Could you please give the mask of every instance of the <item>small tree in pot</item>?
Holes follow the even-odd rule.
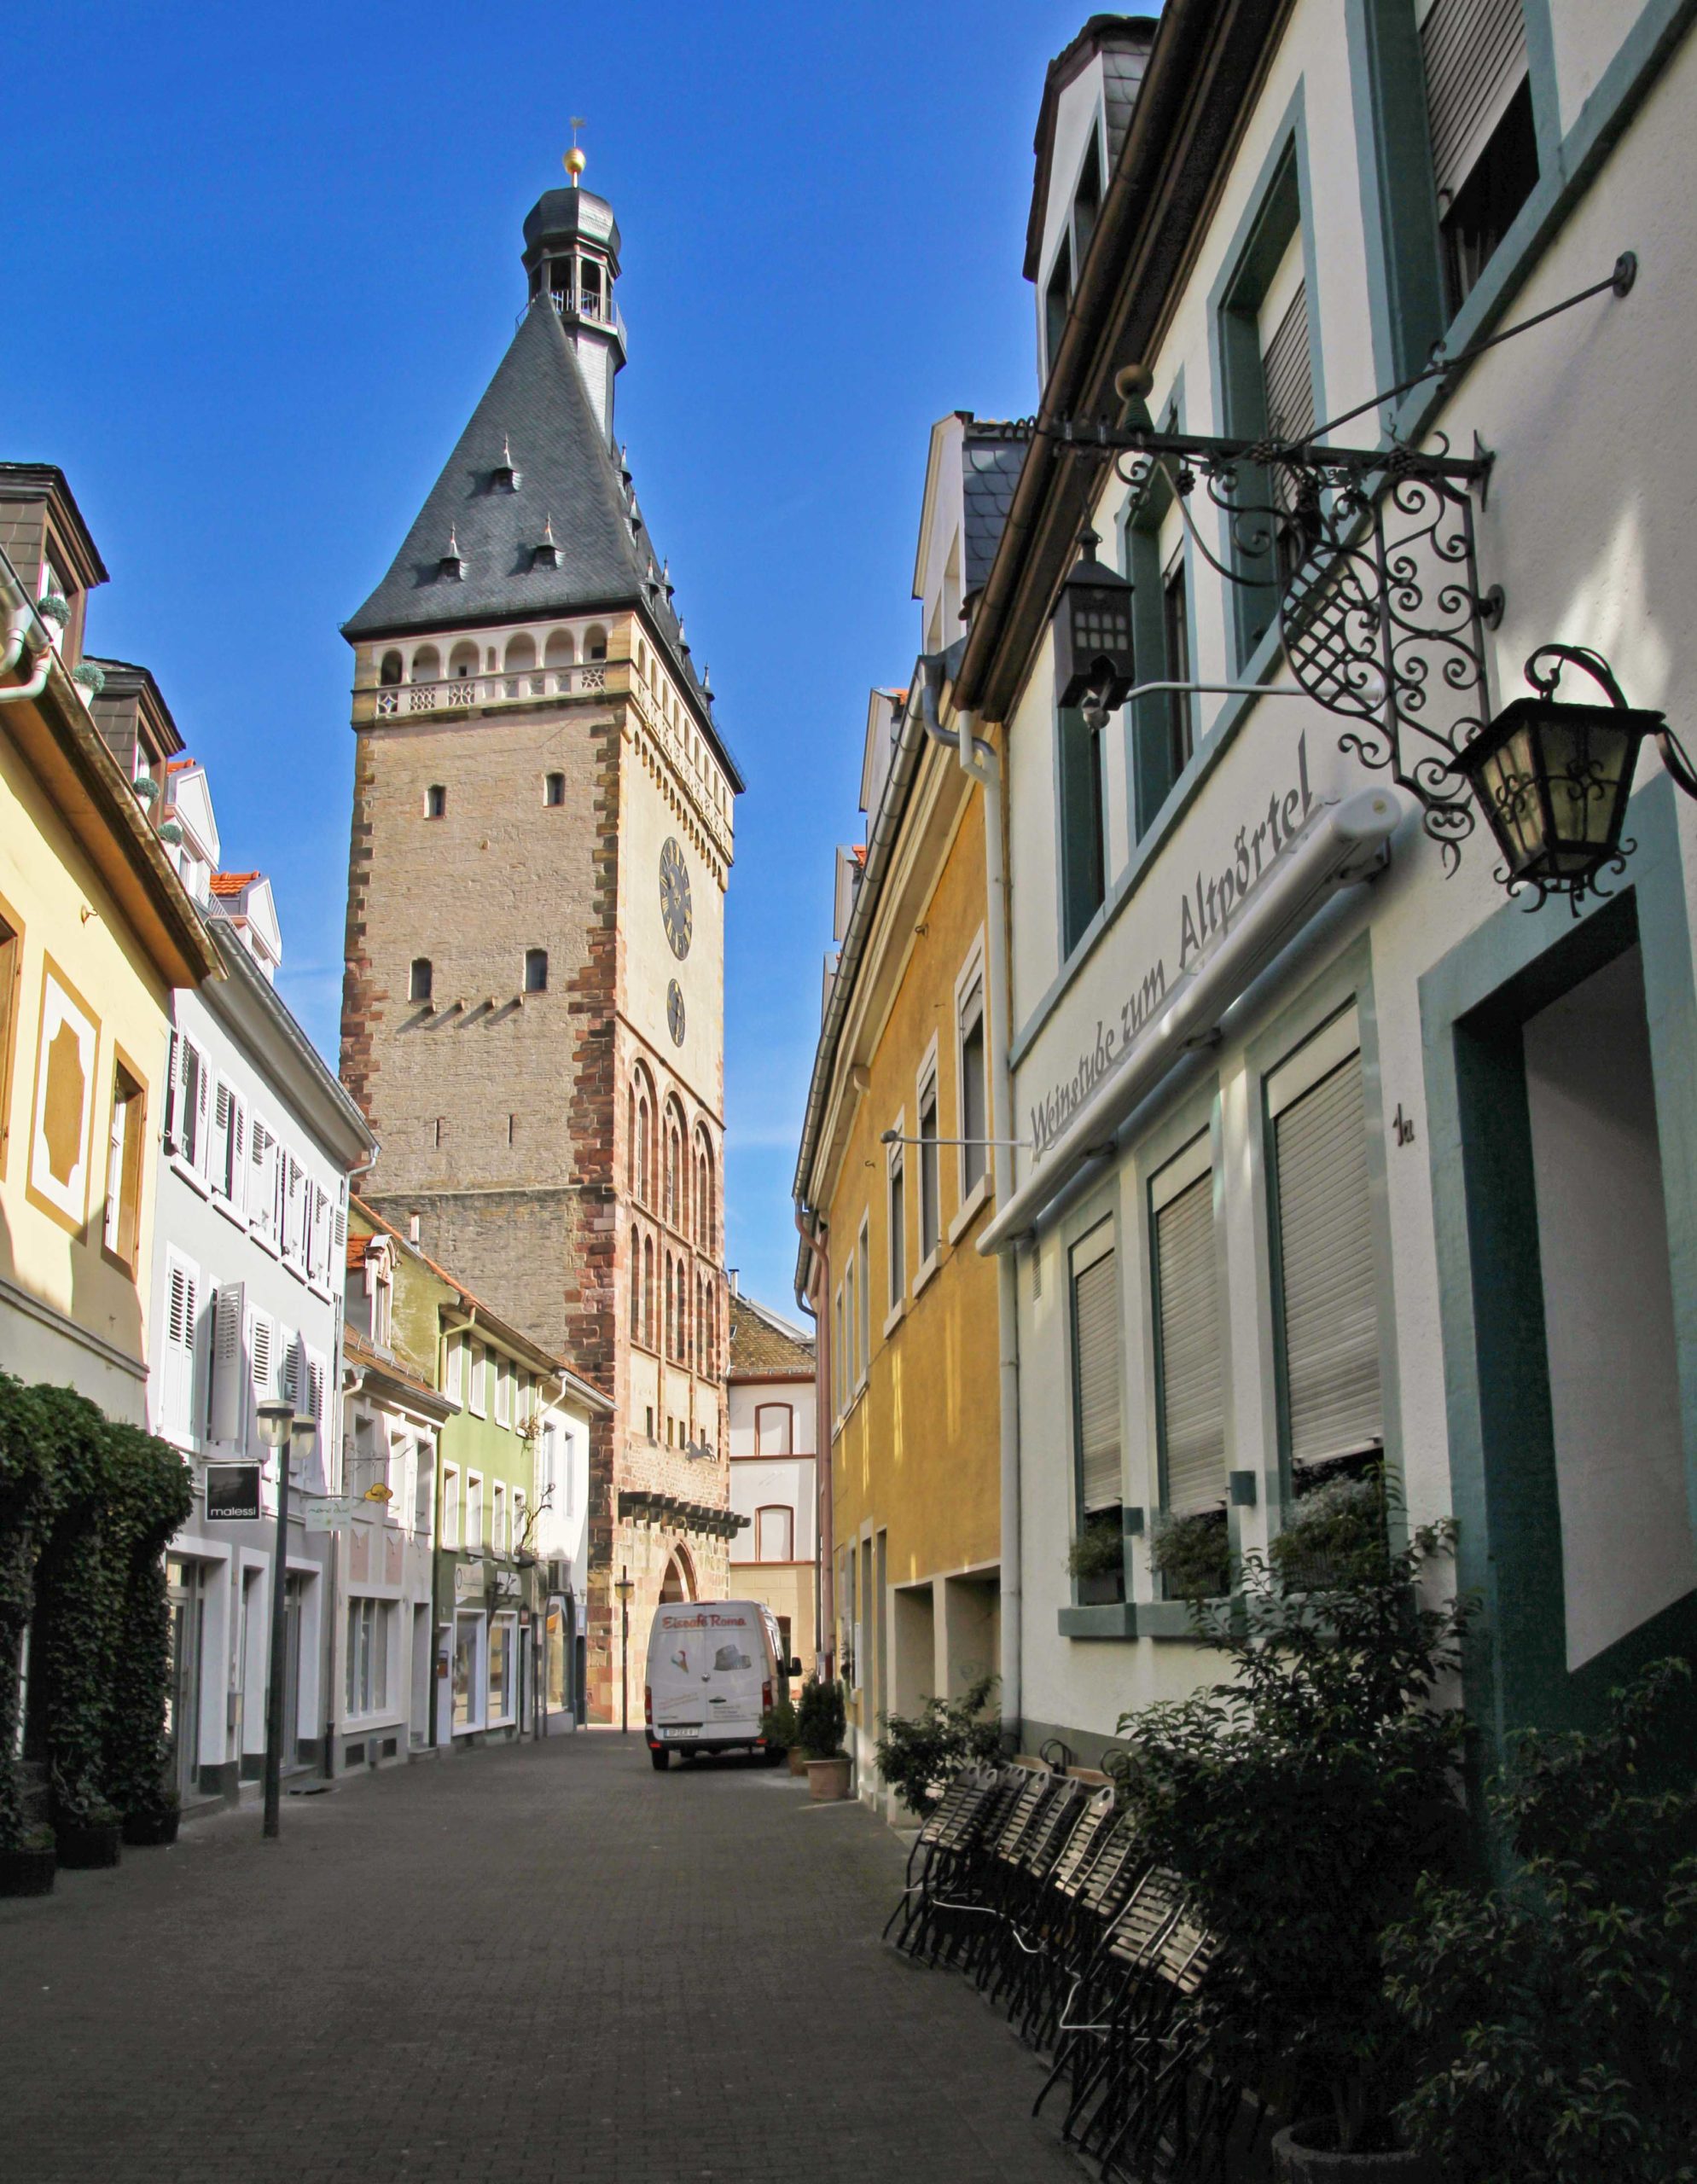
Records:
[[[850,1762],[843,1745],[847,1718],[842,1683],[834,1679],[806,1682],[796,1710],[798,1742],[807,1760],[811,1796],[817,1801],[827,1801],[847,1797]]]
[[[1221,1951],[1195,2005],[1222,2074],[1257,2087],[1288,2113],[1326,2106],[1324,2116],[1281,2135],[1287,2174],[1351,2174],[1345,2155],[1371,2174],[1388,2162],[1405,2172],[1392,2111],[1415,2079],[1420,2041],[1387,1994],[1380,1936],[1411,1908],[1421,1873],[1450,1865],[1462,1840],[1457,1775],[1463,1729],[1461,1714],[1434,1704],[1438,1685],[1457,1668],[1469,1608],[1415,1605],[1416,1581],[1453,1541],[1449,1524],[1421,1529],[1401,1553],[1389,1551],[1377,1515],[1336,1562],[1340,1581],[1328,1589],[1287,1595],[1260,1556],[1243,1557],[1239,1602],[1193,1603],[1198,1632],[1229,1655],[1232,1679],[1188,1698],[1121,1719],[1133,1747],[1125,1792],[1153,1858],[1177,1875]]]

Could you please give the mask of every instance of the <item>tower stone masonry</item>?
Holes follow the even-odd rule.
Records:
[[[591,1719],[619,1717],[620,1573],[631,1577],[631,1711],[641,1720],[642,1649],[658,1599],[724,1592],[729,1485],[724,1391],[727,1305],[724,1266],[724,907],[741,775],[718,729],[613,433],[613,379],[625,361],[617,224],[605,200],[576,186],[544,194],[524,224],[528,301],[510,346],[384,579],[343,630],[355,653],[352,723],[357,737],[340,1066],[381,1145],[364,1194],[500,1311],[607,1391],[616,1409],[593,1430],[587,1599]]]

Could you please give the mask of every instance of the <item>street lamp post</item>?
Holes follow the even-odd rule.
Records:
[[[258,1405],[261,1443],[276,1451],[278,1464],[276,1535],[272,1580],[262,1834],[275,1840],[280,1834],[281,1770],[285,1731],[285,1676],[287,1532],[290,1472],[293,1461],[308,1461],[317,1443],[317,1420],[296,1414],[287,1401],[271,1400]]]
[[[621,1602],[621,1730],[628,1734],[629,1722],[629,1682],[628,1670],[629,1603],[633,1587],[628,1573],[628,1565],[622,1565],[621,1577],[614,1584]]]

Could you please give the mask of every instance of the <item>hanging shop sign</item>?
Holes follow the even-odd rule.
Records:
[[[345,1531],[350,1527],[356,1508],[362,1506],[357,1497],[345,1496],[308,1496],[304,1502],[304,1529],[309,1534],[328,1534]]]
[[[258,1464],[208,1464],[205,1468],[206,1496],[206,1514],[208,1519],[230,1520],[256,1520],[261,1516],[260,1467]]]

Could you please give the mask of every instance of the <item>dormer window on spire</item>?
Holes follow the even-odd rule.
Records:
[[[521,476],[513,462],[509,435],[503,434],[503,460],[492,469],[491,483],[493,490],[514,492],[518,491],[522,482]]]
[[[543,539],[534,548],[532,553],[532,567],[558,567],[561,565],[560,549],[552,532],[550,516],[545,519]]]
[[[465,574],[465,562],[457,544],[456,528],[450,528],[449,544],[439,564],[439,576],[445,580],[458,582],[463,580]]]

